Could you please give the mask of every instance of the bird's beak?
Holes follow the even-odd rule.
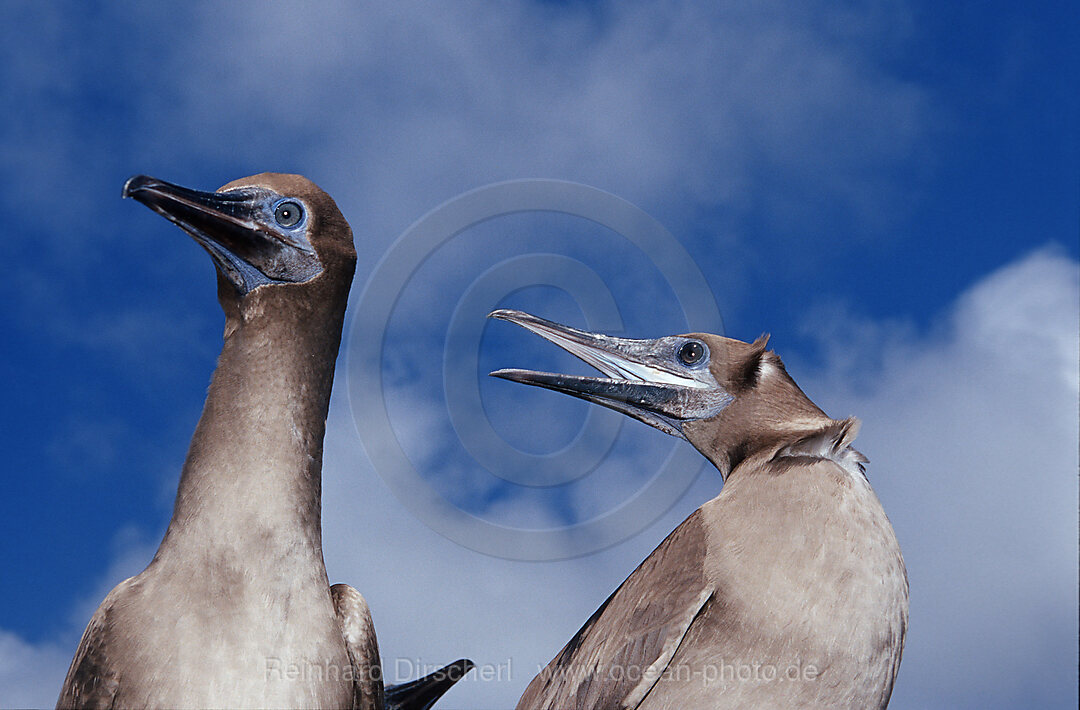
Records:
[[[143,175],[137,175],[126,181],[122,197],[130,197],[142,203],[183,229],[210,253],[222,274],[243,294],[263,284],[306,281],[319,273],[321,266],[312,248],[303,240],[291,238],[270,226],[266,206],[269,192],[258,188],[240,188],[219,192],[197,191]]]
[[[562,392],[614,409],[672,435],[684,438],[682,422],[715,416],[734,399],[715,380],[707,366],[694,369],[680,367],[675,358],[676,349],[687,340],[683,336],[675,336],[649,340],[626,339],[583,331],[553,322],[519,311],[503,309],[492,312],[488,316],[517,324],[556,344],[602,372],[606,377],[587,377],[514,369],[504,369],[492,372],[492,376]]]

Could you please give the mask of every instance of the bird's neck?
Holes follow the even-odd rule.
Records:
[[[737,397],[735,402],[713,419],[692,423],[684,428],[687,438],[718,470],[725,479],[745,461],[771,456],[783,448],[841,423],[830,418],[810,400],[790,377],[778,359],[774,357],[763,368],[753,389]]]
[[[225,342],[182,472],[173,517],[157,557],[166,559],[172,551],[196,549],[219,558],[266,559],[269,565],[277,558],[322,560],[321,531],[321,467],[325,425],[344,312],[344,302],[329,313],[306,302],[292,303],[267,288],[270,293],[252,292],[241,309],[228,313]]]

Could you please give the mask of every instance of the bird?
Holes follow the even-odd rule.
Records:
[[[425,709],[473,664],[465,658],[448,665],[417,693],[384,688],[372,615],[361,593],[345,584],[330,586],[323,558],[321,523],[321,470],[326,418],[349,289],[357,262],[351,229],[332,198],[304,176],[264,173],[228,183],[215,192],[197,191],[140,174],[125,182],[123,196],[135,199],[180,227],[208,252],[216,268],[218,299],[225,315],[224,344],[182,469],[172,517],[155,556],[143,571],[113,587],[90,619],[65,678],[57,708],[172,707]]]
[[[581,709],[884,708],[888,704],[901,660],[908,621],[909,589],[905,565],[894,530],[865,475],[866,457],[851,446],[860,426],[858,419],[832,420],[799,388],[763,335],[751,343],[703,332],[649,339],[628,339],[582,331],[516,310],[500,309],[489,316],[514,323],[554,343],[600,371],[601,378],[512,369],[494,371],[493,376],[570,395],[610,408],[689,442],[716,467],[724,482],[720,494],[691,513],[619,586],[545,668],[534,677],[517,704],[518,710],[577,708]]]

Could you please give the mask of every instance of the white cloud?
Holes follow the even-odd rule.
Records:
[[[204,316],[191,315],[213,299],[208,262],[193,244],[163,248],[137,241],[152,216],[118,200],[119,185],[132,171],[145,171],[178,181],[235,178],[234,171],[285,170],[306,172],[331,191],[356,228],[360,282],[397,233],[441,201],[490,181],[535,176],[583,181],[631,199],[682,235],[701,227],[700,209],[741,212],[767,205],[770,218],[789,221],[826,203],[864,220],[892,214],[898,185],[871,180],[911,161],[927,138],[932,109],[928,93],[893,77],[875,57],[882,39],[907,26],[904,11],[888,4],[860,12],[834,10],[828,2],[804,12],[776,3],[720,11],[698,4],[617,3],[597,10],[546,7],[543,3],[456,3],[439,6],[408,0],[395,4],[204,3],[163,11],[151,5],[110,6],[77,24],[56,8],[23,9],[18,20],[30,29],[9,43],[2,97],[19,109],[0,127],[9,149],[0,156],[11,214],[10,237],[33,258],[13,258],[9,300],[30,329],[48,323],[60,342],[100,351],[103,344],[146,368],[207,331]],[[120,285],[106,290],[120,302],[84,298],[95,273]],[[188,283],[204,284],[203,301],[189,300]],[[787,244],[773,258],[806,258]],[[125,37],[117,47],[95,45],[114,33]],[[762,176],[784,174],[782,190]]]
[[[877,168],[907,163],[919,150],[929,126],[930,101],[925,91],[888,75],[875,56],[881,36],[896,31],[895,15],[883,12],[839,18],[827,3],[805,14],[766,4],[749,11],[723,11],[698,4],[618,3],[593,14],[568,8],[556,13],[536,3],[443,6],[403,1],[392,5],[231,4],[201,18],[162,66],[183,82],[174,110],[181,145],[218,146],[227,139],[240,161],[263,165],[275,151],[261,139],[236,140],[238,119],[257,138],[273,126],[283,142],[303,145],[300,162],[365,224],[379,254],[387,238],[429,208],[461,191],[490,181],[528,176],[551,176],[594,184],[655,208],[677,195],[680,202],[742,210],[765,205],[776,219],[788,221],[820,208],[822,200],[865,221],[895,213],[897,185],[875,175],[894,174]],[[779,190],[761,180],[778,170],[795,189]],[[225,82],[225,91],[206,91]]]
[[[858,445],[871,459],[869,475],[895,525],[908,563],[912,592],[911,627],[895,707],[1049,706],[1075,695],[1077,617],[1076,570],[1077,431],[1080,295],[1078,264],[1053,249],[1043,249],[997,271],[968,290],[929,334],[912,340],[909,328],[857,322],[845,343],[842,326],[828,330],[833,353],[852,348],[838,361],[880,362],[874,370],[862,372],[855,387],[842,366],[800,382],[833,415],[857,414],[865,421]],[[869,329],[878,336],[872,341],[862,335]]]
[[[52,643],[32,644],[11,633],[0,630],[0,706],[8,708],[50,707],[56,704],[60,687],[71,659],[71,652],[59,645]]]
[[[0,708],[40,708],[53,707],[58,699],[61,686],[86,624],[106,594],[119,582],[141,571],[151,559],[158,543],[133,527],[124,527],[116,534],[108,547],[109,565],[94,585],[94,590],[67,611],[64,631],[56,638],[36,643],[32,643],[4,629],[0,629]]]

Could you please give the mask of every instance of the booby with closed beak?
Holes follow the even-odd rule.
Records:
[[[725,481],[720,494],[691,514],[619,587],[528,686],[517,709],[593,709],[690,710],[728,708],[885,708],[900,664],[908,617],[908,581],[895,533],[863,472],[864,457],[851,446],[860,424],[856,419],[832,420],[801,391],[763,337],[751,343],[700,333],[637,341],[586,332],[517,311],[498,310],[490,315],[519,325],[551,341],[598,369],[605,377],[585,377],[511,369],[495,371],[491,375],[568,394],[616,410],[689,442],[715,466]]]
[[[58,703],[59,708],[272,708],[426,708],[473,665],[465,659],[450,665],[417,694],[384,691],[378,648],[370,613],[362,596],[348,585],[329,585],[323,557],[321,530],[321,475],[324,432],[346,303],[356,263],[351,229],[330,196],[302,176],[266,173],[229,183],[216,192],[195,191],[142,175],[127,180],[123,192],[180,226],[210,254],[217,268],[219,300],[226,317],[223,349],[182,472],[172,518],[155,556],[143,572],[118,584],[106,597],[89,622],[66,677]]]

